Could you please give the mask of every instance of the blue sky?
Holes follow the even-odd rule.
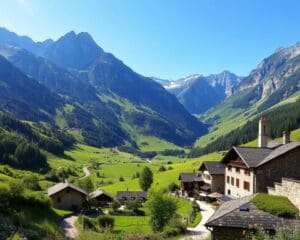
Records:
[[[296,0],[158,0],[50,0],[0,0],[0,25],[20,34],[29,36],[38,41],[48,38],[56,39],[67,32],[72,30],[76,32],[85,31],[90,33],[98,44],[107,51],[112,53],[136,71],[147,76],[154,76],[162,78],[175,79],[195,73],[205,74],[216,73],[226,69],[241,75],[247,75],[265,57],[271,54],[279,47],[285,47],[300,41],[300,1]]]

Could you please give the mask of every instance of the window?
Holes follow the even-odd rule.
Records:
[[[228,189],[227,192],[228,195],[231,195],[231,190]]]
[[[70,189],[68,189],[67,188],[66,193],[70,193]]]
[[[230,178],[231,177],[227,176],[227,181],[228,185],[230,182]]]
[[[250,176],[250,170],[246,169],[245,168],[244,173],[245,175]]]
[[[240,168],[237,167],[236,170],[237,173],[240,173]]]
[[[250,183],[246,181],[244,181],[244,189],[248,191],[250,191]]]
[[[234,185],[234,179],[235,178],[231,177],[231,185]]]
[[[236,178],[236,187],[240,188],[239,187],[239,180],[240,179]]]
[[[228,171],[231,171],[231,166],[228,166]]]
[[[60,203],[61,202],[61,198],[59,197],[57,197],[57,203]]]

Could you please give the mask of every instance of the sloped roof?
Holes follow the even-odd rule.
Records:
[[[199,173],[180,173],[179,180],[181,180],[183,182],[190,182],[199,181],[203,181],[202,175]]]
[[[63,182],[65,183],[59,183],[49,188],[48,189],[48,196],[52,196],[52,195],[61,191],[67,188],[70,188],[81,193],[85,195],[87,194],[84,190],[79,187],[67,182]]]
[[[211,174],[225,174],[225,167],[224,163],[217,161],[206,161],[204,162],[203,162],[199,169],[199,170],[203,170],[204,168],[208,170],[207,171]]]
[[[120,200],[125,199],[147,199],[147,192],[141,191],[118,191],[116,197],[116,198]]]
[[[281,155],[293,150],[294,149],[298,147],[300,147],[300,142],[289,142],[291,143],[281,145],[277,145],[277,147],[271,148],[246,147],[236,146],[232,147],[232,148],[224,157],[222,161],[223,163],[227,163],[225,162],[230,159],[230,155],[232,155],[235,151],[238,155],[245,163],[249,168],[255,168],[260,166],[280,156]]]
[[[281,227],[300,227],[300,223],[298,220],[281,218],[268,213],[258,209],[256,207],[251,201],[255,195],[244,197],[239,199],[233,200],[223,203],[215,213],[209,219],[205,225],[208,227],[224,227],[237,228],[248,229],[257,226],[262,228],[266,230],[274,230]],[[248,211],[241,211],[240,208],[244,209],[248,209]]]
[[[290,142],[290,143],[282,145],[276,148],[266,157],[265,157],[263,161],[258,164],[258,166],[260,166],[270,161],[271,160],[276,158],[285,153],[293,150],[298,147],[300,147],[300,142]]]
[[[100,189],[99,189],[95,190],[95,191],[90,193],[89,196],[91,199],[97,198],[98,197],[102,195],[105,195],[111,198],[112,198],[109,194],[104,191]]]
[[[255,167],[261,162],[262,162],[264,158],[268,156],[273,150],[268,148],[263,148],[245,147],[233,147],[233,148],[249,167]]]

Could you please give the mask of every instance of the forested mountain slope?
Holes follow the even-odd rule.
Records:
[[[31,40],[29,45],[24,43],[18,36],[7,31],[7,37],[2,29],[1,35],[4,40],[0,41],[0,54],[4,55],[8,60],[26,74],[32,77],[52,91],[60,95],[63,100],[63,109],[59,108],[51,114],[57,125],[71,129],[83,129],[82,134],[87,143],[97,146],[107,146],[120,145],[126,142],[134,143],[132,132],[155,136],[180,145],[192,144],[197,137],[206,133],[206,126],[190,115],[174,96],[153,80],[136,73],[111,54],[104,52],[94,41],[88,33],[77,34],[70,32],[56,41],[47,41],[46,46],[38,42],[35,49]]]

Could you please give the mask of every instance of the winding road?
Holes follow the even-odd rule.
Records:
[[[187,235],[183,238],[180,240],[202,240],[206,239],[209,235],[210,233],[204,225],[207,221],[213,214],[215,211],[214,207],[210,204],[203,201],[198,201],[199,200],[196,201],[199,206],[201,210],[202,218],[199,224],[194,228],[187,228]]]
[[[88,168],[88,166],[87,168],[86,166],[82,168],[83,172],[84,172],[85,176],[81,177],[81,179],[85,178],[89,176],[90,176],[91,173],[90,172]]]
[[[74,215],[67,217],[62,220],[60,224],[60,227],[64,232],[66,239],[71,240],[77,239],[76,238],[78,234],[78,231],[75,226],[75,222],[77,221],[78,217],[77,215]]]
[[[78,216],[76,215],[71,215],[71,216],[64,218],[60,223],[60,227],[64,232],[66,239],[72,240],[76,239],[77,235],[78,235],[78,231],[75,225],[76,220],[77,222]],[[88,168],[89,167],[83,167],[82,169],[85,175],[84,176],[79,179],[82,179],[87,177],[91,174]]]

